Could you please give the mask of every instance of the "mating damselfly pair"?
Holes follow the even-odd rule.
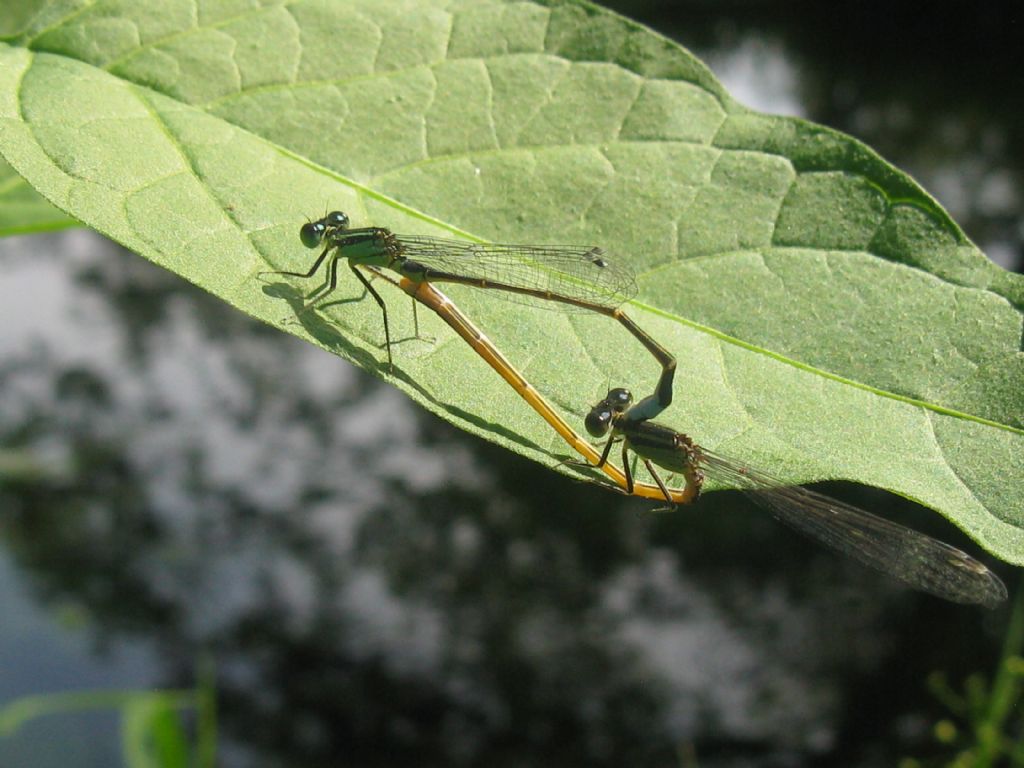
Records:
[[[682,433],[651,421],[671,404],[676,358],[620,309],[635,296],[636,284],[631,271],[594,246],[491,244],[415,235],[401,235],[381,227],[351,228],[348,215],[336,211],[300,227],[300,240],[308,248],[324,248],[308,270],[264,273],[306,279],[313,278],[326,262],[325,282],[305,297],[312,307],[336,290],[339,265],[343,260],[381,309],[389,367],[392,363],[387,305],[363,271],[396,285],[440,316],[545,419],[588,464],[605,472],[622,492],[682,505],[698,498],[705,477],[714,477],[727,486],[743,490],[779,520],[827,546],[921,590],[952,601],[994,607],[1006,599],[1006,587],[987,567],[959,550],[930,537],[814,491],[784,483],[768,472],[703,448]],[[615,319],[649,351],[662,368],[655,391],[635,404],[628,390],[615,388],[588,412],[586,428],[593,437],[609,436],[602,453],[577,433],[490,341],[434,284],[445,282],[477,287],[505,297],[526,297],[566,309],[591,311]],[[630,450],[643,460],[655,484],[635,483],[628,461]],[[660,479],[654,463],[685,478],[684,488],[671,488]],[[622,469],[607,460],[614,443],[622,443]],[[397,282],[384,272],[398,274]]]

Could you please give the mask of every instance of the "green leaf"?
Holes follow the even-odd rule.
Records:
[[[75,226],[77,222],[65,215],[48,202],[26,182],[10,165],[0,158],[0,236],[47,231]]]
[[[151,754],[153,750],[161,750],[168,755],[178,752],[181,745],[188,749],[176,711],[197,706],[200,693],[186,690],[86,690],[24,696],[0,708],[0,737],[10,736],[26,723],[37,718],[56,715],[66,715],[106,709],[121,709],[123,719],[123,743],[126,755],[139,750],[138,754]]]
[[[189,762],[190,746],[174,701],[168,697],[156,694],[148,696],[138,696],[122,708],[122,751],[126,765],[132,768],[186,768]]]
[[[601,243],[635,268],[642,292],[629,313],[680,358],[675,403],[662,419],[712,448],[765,466],[792,482],[840,477],[889,489],[940,510],[996,555],[1024,564],[1024,429],[1023,280],[988,261],[932,198],[905,175],[850,137],[803,121],[760,114],[734,103],[703,65],[682,48],[614,14],[580,2],[292,2],[255,7],[243,2],[39,2],[12,13],[0,53],[0,153],[58,208],[246,311],[386,377],[379,310],[371,300],[355,301],[295,318],[294,306],[255,278],[260,269],[306,269],[313,256],[297,240],[298,225],[328,209],[346,210],[356,225],[378,224],[400,232],[446,235],[464,232],[492,241]],[[645,352],[608,318],[572,316],[495,301],[491,293],[453,287],[448,292],[574,425],[610,384],[650,392],[659,371]],[[545,425],[441,323],[430,317],[424,330],[438,341],[408,340],[396,346],[395,386],[452,422],[547,464],[567,450]],[[410,336],[413,324],[404,297],[388,293],[395,337]],[[344,279],[338,298],[360,298],[353,280]]]

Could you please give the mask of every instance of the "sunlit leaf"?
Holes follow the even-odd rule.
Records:
[[[712,448],[750,459],[795,482],[839,477],[884,487],[936,508],[1004,559],[1024,564],[1024,423],[1024,356],[1020,350],[1024,280],[991,263],[925,191],[858,141],[818,125],[753,112],[734,102],[699,61],[677,45],[612,13],[579,2],[206,2],[43,2],[19,4],[0,29],[0,153],[56,207],[240,308],[375,372],[459,426],[548,464],[566,449],[531,411],[437,321],[424,323],[436,342],[411,339],[395,346],[396,372],[387,374],[379,310],[372,301],[355,301],[297,318],[291,304],[255,278],[260,269],[305,269],[313,256],[297,242],[298,225],[330,208],[348,211],[355,224],[447,236],[464,232],[489,241],[600,243],[634,268],[642,291],[629,312],[680,359],[675,403],[662,419]],[[637,344],[606,318],[574,316],[495,301],[487,292],[452,288],[449,293],[574,424],[610,384],[649,392],[658,370]],[[405,297],[389,294],[396,337],[409,337],[413,325]],[[359,298],[358,286],[346,278],[337,297]]]
[[[53,206],[27,183],[10,165],[0,158],[0,235],[6,235],[47,231],[75,226],[76,222]]]

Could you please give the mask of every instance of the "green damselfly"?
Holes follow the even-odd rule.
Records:
[[[653,396],[644,400],[645,416],[650,419],[671,404],[676,359],[619,308],[636,294],[636,283],[631,271],[613,262],[601,249],[594,246],[491,244],[415,235],[400,235],[381,227],[351,228],[348,215],[336,210],[319,219],[307,223],[300,228],[300,241],[309,249],[324,247],[307,272],[279,271],[264,273],[309,279],[327,262],[325,282],[306,297],[310,306],[327,296],[337,287],[339,262],[344,261],[382,310],[388,359],[391,364],[391,338],[386,303],[358,267],[390,270],[415,283],[446,282],[493,290],[504,295],[557,303],[567,310],[589,310],[615,319],[653,355],[663,369]]]

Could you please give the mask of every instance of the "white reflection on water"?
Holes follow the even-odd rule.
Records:
[[[785,46],[778,41],[767,37],[743,36],[731,47],[724,47],[702,52],[705,61],[730,94],[746,106],[768,113],[805,118],[806,111],[799,93],[800,80],[798,68],[790,61]]]

